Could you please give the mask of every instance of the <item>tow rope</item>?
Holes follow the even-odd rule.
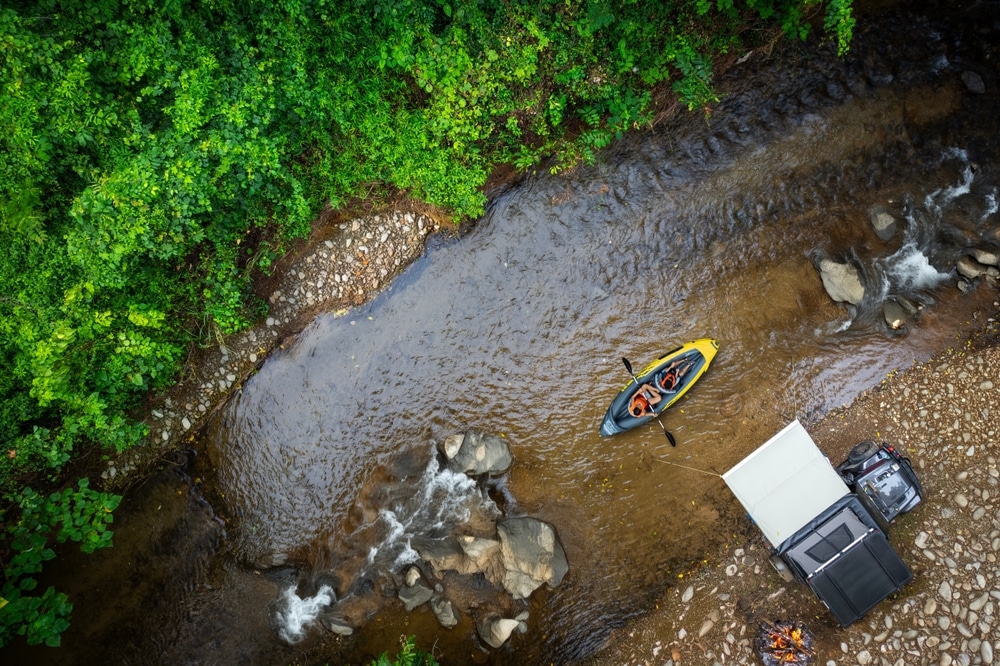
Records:
[[[720,478],[724,477],[716,472],[711,472],[680,464],[674,462],[663,460],[657,457],[651,456],[652,459],[660,463],[671,465],[685,469]]]

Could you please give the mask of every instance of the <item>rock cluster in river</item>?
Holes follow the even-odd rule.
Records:
[[[878,281],[879,270],[855,256],[839,260],[821,255],[817,261],[817,267],[824,289],[832,300],[847,304],[855,313],[866,304],[866,299],[880,301],[869,305],[881,308],[882,317],[891,330],[901,329],[916,318],[925,305],[914,297],[912,286],[895,284],[884,275]],[[934,270],[954,278],[957,286],[963,293],[968,293],[982,283],[995,290],[1000,284],[1000,227],[986,225],[988,214],[984,214],[980,221],[970,221],[969,228],[949,234],[934,234],[939,241],[949,237],[949,246],[935,251],[937,255],[958,257],[946,266],[935,266]],[[900,225],[896,217],[883,206],[875,206],[868,212],[872,229],[881,242],[889,243],[896,239]],[[906,219],[904,244],[912,241],[915,250],[927,252],[913,239],[922,235],[916,228],[920,224],[912,213],[904,213]],[[972,166],[968,172],[971,179]]]
[[[476,501],[460,512],[437,514],[462,516],[456,520],[439,520],[425,532],[407,535],[410,553],[399,571],[368,572],[350,583],[332,569],[310,578],[339,580],[342,595],[339,599],[331,586],[322,587],[324,609],[317,615],[320,622],[329,632],[349,636],[383,608],[384,600],[394,595],[407,613],[429,611],[442,628],[473,631],[486,646],[499,649],[515,631],[527,632],[528,599],[540,586],[558,587],[569,570],[567,558],[554,526],[529,516],[505,516],[490,494],[513,463],[509,447],[501,437],[472,430],[449,437],[438,446],[440,471],[447,475],[465,475],[477,482]],[[422,502],[437,502],[420,489]],[[378,496],[391,505],[391,494]],[[302,632],[296,632],[294,638],[300,640]],[[316,587],[315,579],[306,589]]]
[[[493,533],[466,533],[466,526],[458,526],[456,532],[446,538],[422,541],[414,546],[424,562],[408,568],[399,597],[408,611],[427,603],[442,627],[451,628],[458,624],[459,609],[447,596],[443,582],[450,571],[459,575],[448,578],[452,586],[472,585],[474,578],[481,577],[517,601],[525,600],[542,585],[558,586],[569,569],[566,555],[553,526],[531,517],[504,517],[496,522]],[[447,438],[440,447],[448,468],[454,472],[476,477],[492,477],[506,472],[512,462],[508,446],[500,437],[472,430]],[[475,619],[478,634],[486,644],[498,649],[515,630],[525,631],[529,612],[524,608],[508,617],[491,609],[483,612]]]

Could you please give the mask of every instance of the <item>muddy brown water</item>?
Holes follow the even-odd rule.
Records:
[[[432,239],[425,255],[374,301],[343,316],[321,315],[288,348],[276,351],[167,470],[132,493],[118,517],[114,549],[85,558],[71,556],[51,578],[75,600],[73,624],[59,650],[11,648],[11,656],[36,663],[207,664],[365,663],[409,634],[446,663],[572,663],[595,653],[611,631],[646,611],[681,572],[748,528],[734,500],[717,477],[794,417],[808,421],[848,402],[892,371],[926,359],[974,329],[997,295],[985,285],[960,294],[951,268],[964,247],[996,230],[998,110],[995,23],[952,24],[911,14],[872,17],[844,61],[819,48],[790,47],[779,62],[754,53],[722,83],[732,92],[709,118],[693,115],[621,142],[597,166],[561,176],[535,175],[497,199],[471,231],[458,239]],[[538,590],[528,604],[527,630],[496,651],[476,640],[470,612],[452,629],[440,629],[426,608],[407,614],[387,596],[406,556],[406,536],[446,533],[450,498],[478,492],[440,478],[431,499],[417,492],[437,441],[471,428],[502,435],[511,446],[515,464],[490,490],[509,515],[531,515],[555,525],[571,568],[560,587]],[[716,337],[721,349],[708,374],[662,419],[679,443],[672,449],[656,424],[604,440],[597,429],[609,401],[628,380],[621,358],[640,366],[669,348],[696,337]],[[339,638],[312,624],[295,644],[283,639],[274,617],[284,591],[298,583],[302,598],[328,585],[355,598],[349,614],[364,621],[352,637]],[[814,264],[820,257],[858,260],[865,268],[868,299],[855,311],[830,302]],[[901,333],[888,330],[879,305],[892,295],[906,295],[925,308]],[[868,212],[877,205],[895,215],[901,229],[886,243],[872,233]],[[959,76],[973,68],[985,78],[987,94],[971,94]],[[402,541],[382,509],[401,506]],[[466,589],[465,603],[486,604],[481,590]]]

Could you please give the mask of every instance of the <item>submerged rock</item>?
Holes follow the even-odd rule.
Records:
[[[923,305],[915,302],[904,296],[896,295],[893,300],[899,304],[906,312],[910,317],[914,317],[923,309]]]
[[[967,70],[961,73],[961,78],[967,89],[971,92],[977,94],[985,94],[985,85],[981,76],[976,72],[969,70]]]
[[[257,569],[271,569],[277,567],[282,567],[288,561],[288,557],[287,553],[277,552],[272,552],[262,556],[254,562],[254,567]]]
[[[906,309],[898,302],[891,300],[885,303],[883,307],[883,315],[886,322],[893,330],[897,330],[905,324],[908,313]]]

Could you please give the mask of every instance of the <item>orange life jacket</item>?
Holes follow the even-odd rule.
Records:
[[[631,400],[629,410],[631,415],[638,418],[645,414],[647,409],[650,405],[648,400],[640,390]]]
[[[676,369],[672,369],[664,373],[664,374],[660,381],[660,387],[666,390],[674,388],[677,383],[677,373]]]

